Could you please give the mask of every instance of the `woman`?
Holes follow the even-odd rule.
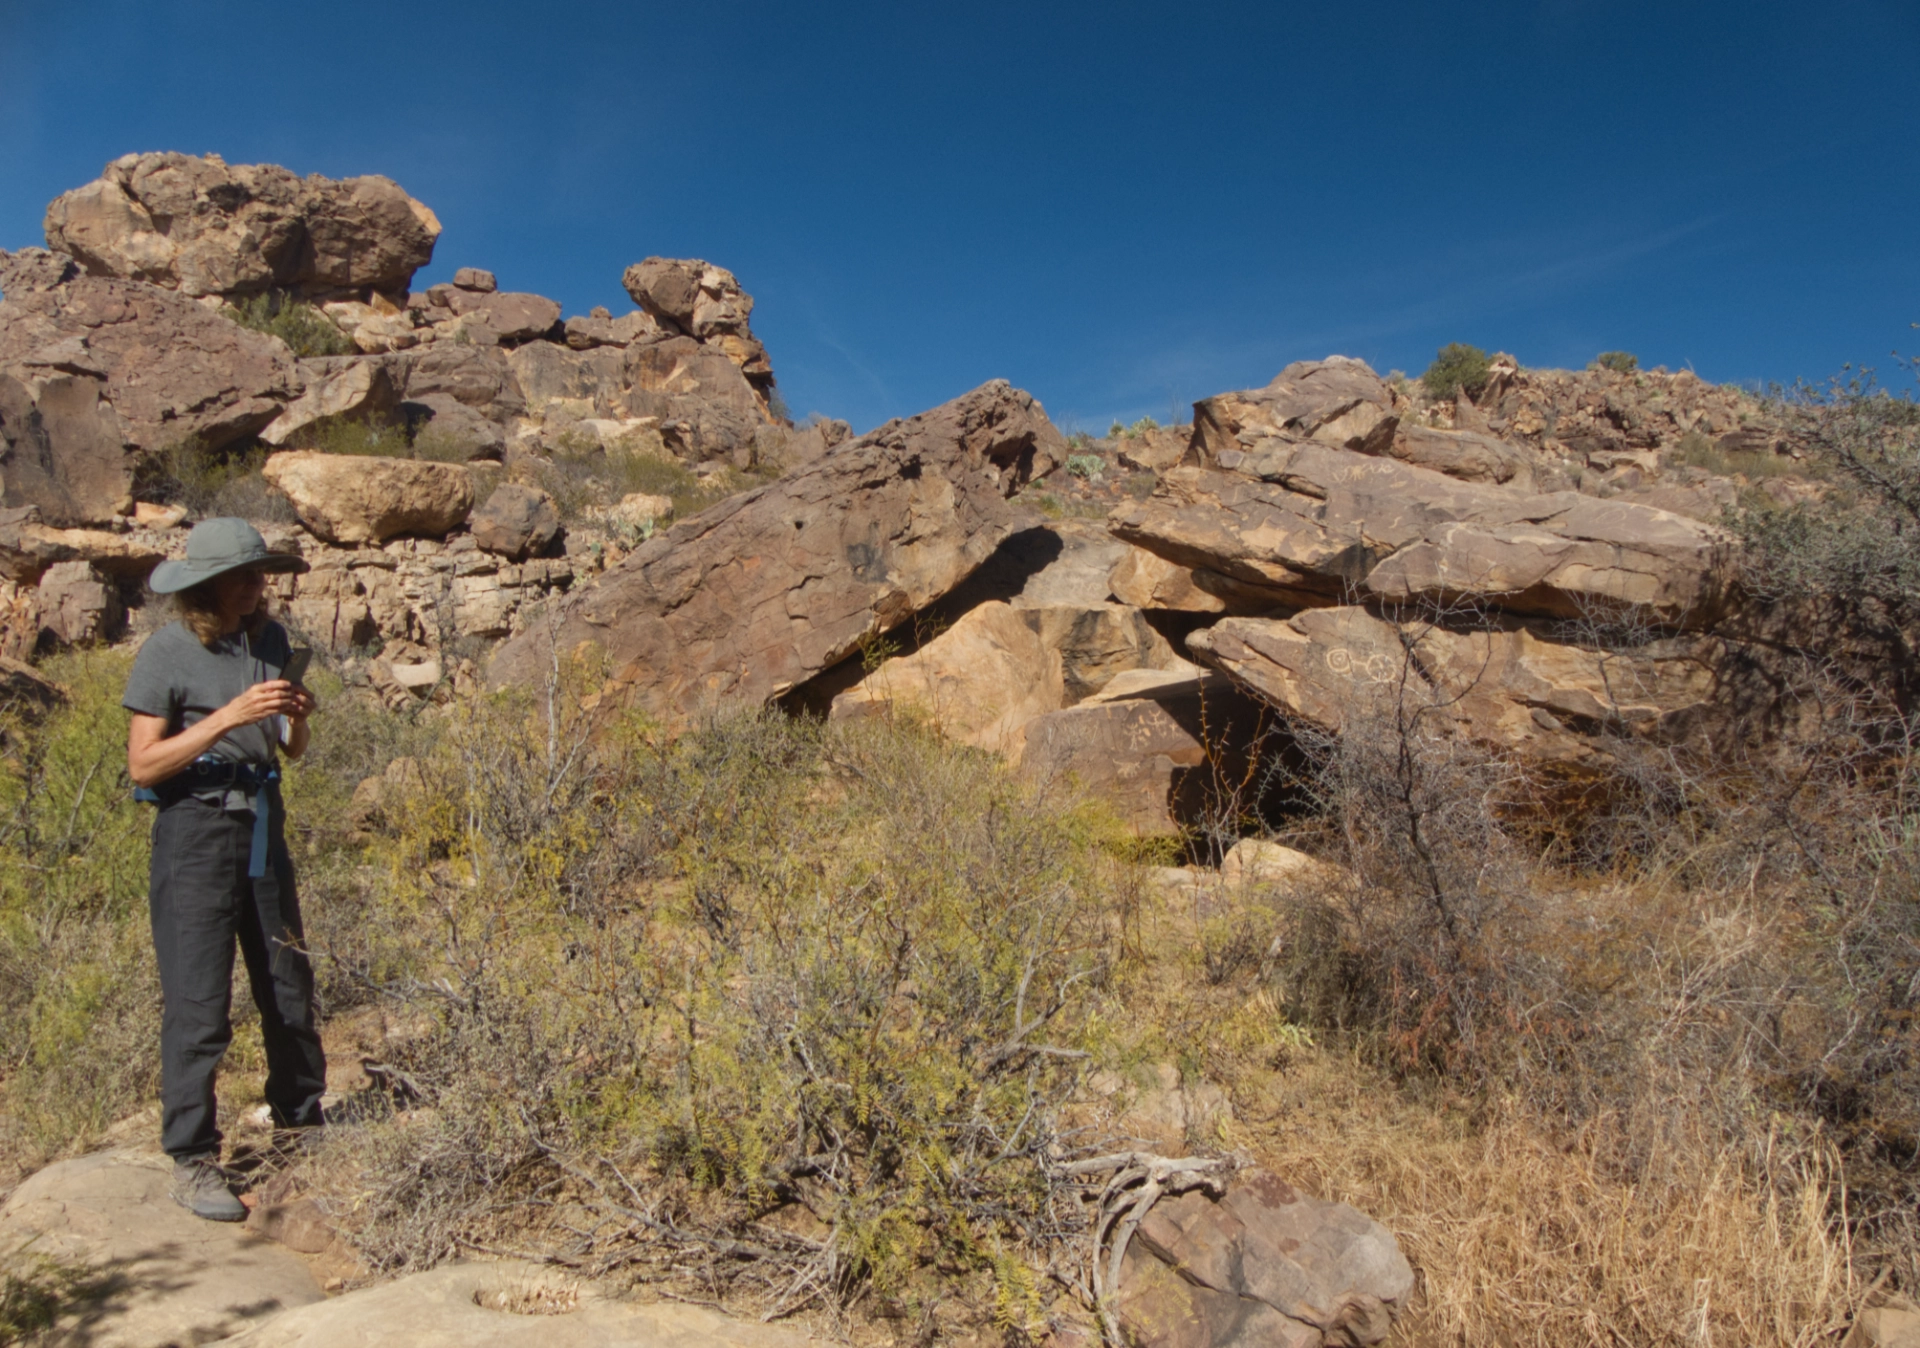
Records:
[[[268,618],[267,574],[306,572],[308,564],[294,556],[269,552],[260,534],[242,519],[216,517],[192,528],[183,561],[166,561],[152,573],[151,589],[176,596],[180,619],[149,638],[139,651],[122,703],[132,713],[127,768],[141,798],[157,802],[150,870],[150,914],[163,994],[162,1059],[162,1145],[175,1162],[172,1197],[203,1219],[238,1222],[247,1216],[221,1169],[214,1087],[216,1068],[232,1038],[229,1008],[234,946],[237,940],[261,1019],[268,1070],[266,1094],[276,1128],[297,1129],[321,1125],[325,1062],[316,1027],[313,982],[283,830],[276,751],[297,759],[306,749],[315,699],[299,684],[280,677],[292,654],[286,631]]]

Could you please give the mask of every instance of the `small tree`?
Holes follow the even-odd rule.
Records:
[[[1638,369],[1638,358],[1632,353],[1624,351],[1608,351],[1598,354],[1593,363],[1594,367],[1628,375]]]
[[[1422,376],[1422,384],[1435,399],[1453,398],[1464,388],[1470,395],[1486,384],[1490,370],[1490,359],[1485,351],[1475,346],[1459,343],[1450,343],[1439,349],[1435,360]]]
[[[1784,507],[1756,499],[1737,512],[1733,521],[1746,546],[1744,584],[1761,600],[1809,609],[1838,627],[1829,633],[1862,643],[1891,661],[1897,685],[1911,686],[1920,649],[1920,406],[1912,391],[1895,394],[1877,385],[1872,371],[1844,372],[1823,386],[1803,384],[1774,394],[1776,408],[1792,429],[1812,472],[1830,478],[1830,488],[1817,498]],[[1911,373],[1920,374],[1920,360],[1902,362]]]

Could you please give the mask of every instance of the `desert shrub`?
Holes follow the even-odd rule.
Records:
[[[281,338],[297,357],[352,355],[356,350],[351,340],[319,309],[280,292],[269,292],[261,295],[241,298],[225,311],[241,326]]]
[[[1096,454],[1069,455],[1066,461],[1065,468],[1069,475],[1085,479],[1091,479],[1103,473],[1106,466],[1105,460]]]
[[[564,522],[576,523],[636,492],[669,497],[674,501],[676,517],[684,518],[770,479],[773,469],[750,473],[724,467],[704,477],[669,455],[621,445],[609,450],[593,438],[565,438],[542,460],[533,461],[529,471],[533,484],[550,493]]]
[[[1468,344],[1450,343],[1439,349],[1435,359],[1421,377],[1421,382],[1430,396],[1437,399],[1449,399],[1464,389],[1469,394],[1476,392],[1486,383],[1491,367],[1490,358],[1484,350]]]
[[[148,814],[133,802],[124,769],[127,717],[117,708],[132,661],[122,652],[97,652],[51,660],[46,671],[69,689],[70,701],[35,724],[14,708],[3,715],[8,756],[0,767],[0,1036],[10,1047],[0,1075],[0,1161],[18,1168],[81,1146],[142,1102],[157,1080],[158,989],[150,952],[145,899]]]
[[[330,418],[302,431],[298,438],[298,448],[333,454],[405,458],[414,456],[404,425],[390,422]]]
[[[1638,370],[1638,359],[1634,354],[1626,351],[1605,351],[1596,356],[1593,362],[1593,367],[1617,373],[1632,373]]]
[[[1829,478],[1831,488],[1816,499],[1785,507],[1754,500],[1732,519],[1745,545],[1743,583],[1761,601],[1819,618],[1800,626],[1797,637],[1809,647],[1823,640],[1864,642],[1882,658],[1887,675],[1902,689],[1908,688],[1920,641],[1920,407],[1910,390],[1896,394],[1877,385],[1871,372],[1840,376],[1823,387],[1803,386],[1777,393],[1775,403],[1812,467]]]
[[[1697,430],[1689,430],[1674,444],[1674,456],[1677,462],[1724,476],[1739,474],[1755,480],[1791,475],[1822,476],[1822,469],[1783,455],[1762,451],[1724,450],[1713,438]]]
[[[239,516],[258,524],[291,524],[298,519],[289,500],[266,481],[261,470],[271,450],[264,445],[252,444],[213,450],[192,439],[177,443],[144,460],[136,471],[135,494],[141,499],[186,507],[191,517]]]
[[[1108,864],[1086,842],[1098,819],[1039,807],[990,760],[901,726],[825,727],[747,714],[666,741],[635,717],[593,718],[564,670],[558,697],[508,695],[455,713],[365,897],[335,903],[320,947],[398,1016],[429,1026],[392,1056],[389,1073],[432,1110],[403,1124],[371,1123],[340,1139],[334,1181],[361,1249],[385,1268],[429,1262],[464,1241],[501,1240],[503,1230],[601,1268],[672,1261],[703,1248],[720,1275],[834,1301],[863,1285],[896,1290],[936,1257],[987,1270],[994,1242],[1030,1241],[1059,1223],[1044,1161],[1057,1144],[1053,1113],[1078,1073],[1078,1041],[1109,956],[1098,904]]]

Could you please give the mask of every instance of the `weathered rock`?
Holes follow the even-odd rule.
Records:
[[[705,1308],[670,1302],[643,1304],[604,1296],[594,1284],[542,1265],[511,1261],[498,1263],[456,1263],[289,1311],[227,1342],[231,1348],[339,1348],[351,1344],[405,1344],[412,1348],[626,1348],[638,1344],[670,1344],[678,1348],[805,1348],[810,1341],[800,1333],[733,1318]]]
[[[548,336],[559,323],[561,310],[557,302],[535,294],[518,292],[482,292],[469,289],[457,289],[450,292],[448,308],[458,316],[473,319],[493,333],[499,342],[511,344]]]
[[[112,638],[118,634],[126,613],[116,591],[89,561],[56,562],[41,576],[38,586],[38,603],[43,631],[61,645],[75,646]]]
[[[869,635],[891,629],[962,581],[1014,527],[1005,496],[1051,463],[1064,442],[1032,397],[998,380],[919,416],[887,424],[774,483],[731,499],[652,538],[593,584],[568,596],[554,616],[554,632],[529,632],[502,647],[489,671],[495,683],[527,677],[543,664],[548,639],[568,652],[586,641],[599,644],[615,664],[617,682],[655,713],[677,720],[713,706],[757,704],[785,692],[853,652]]]
[[[539,488],[509,482],[498,485],[469,520],[469,531],[483,550],[518,561],[545,551],[559,534],[561,521],[551,496]]]
[[[334,181],[315,175],[304,179],[277,165],[227,165],[217,156],[153,153],[122,156],[107,166],[101,178],[53,200],[45,216],[48,246],[75,257],[91,274],[140,280],[195,296],[237,296],[277,289],[308,299],[370,290],[403,294],[414,271],[428,262],[441,227],[431,211],[384,177],[370,176]]]
[[[165,506],[154,503],[141,501],[135,503],[131,519],[135,527],[161,530],[175,528],[185,521],[188,512],[185,507],[177,505]]]
[[[1723,599],[1724,535],[1712,527],[1665,512],[1570,492],[1531,494],[1458,481],[1431,470],[1320,445],[1271,442],[1261,455],[1224,454],[1222,470],[1183,467],[1168,471],[1149,500],[1118,508],[1109,521],[1116,535],[1177,563],[1218,572],[1285,605],[1326,605],[1357,595],[1390,604],[1488,603],[1518,613],[1574,618],[1633,608],[1664,624],[1699,626],[1718,616]]]
[[[1017,595],[1013,602],[1059,665],[1065,707],[1102,690],[1120,672],[1142,669],[1168,669],[1184,664],[1166,640],[1146,620],[1140,609],[1112,603],[1036,605]]]
[[[454,342],[437,342],[417,349],[382,358],[403,400],[424,403],[434,394],[443,394],[503,428],[528,412],[527,400],[505,349]]]
[[[1265,840],[1249,838],[1237,842],[1221,861],[1220,882],[1230,887],[1275,888],[1296,891],[1321,892],[1342,887],[1349,879],[1343,870],[1295,849]]]
[[[1870,1308],[1860,1313],[1841,1348],[1920,1348],[1920,1310],[1910,1304],[1892,1305]]]
[[[615,318],[601,310],[590,316],[567,318],[563,326],[565,345],[576,350],[586,350],[596,346],[626,346],[663,337],[668,334],[653,316],[640,309]]]
[[[1392,725],[1398,712],[1418,713],[1421,733],[1459,735],[1489,748],[1571,768],[1598,767],[1609,758],[1608,737],[1635,736],[1666,742],[1683,738],[1710,714],[1720,645],[1712,638],[1684,636],[1657,641],[1632,652],[1597,651],[1555,641],[1524,624],[1508,623],[1477,630],[1454,630],[1422,623],[1393,624],[1356,606],[1308,610],[1288,619],[1229,618],[1186,639],[1189,649],[1277,706],[1296,723],[1337,735],[1357,719],[1378,728]]]
[[[1116,599],[1143,609],[1199,613],[1231,612],[1261,614],[1273,611],[1280,604],[1270,590],[1249,585],[1208,569],[1184,567],[1137,546],[1128,546],[1111,571],[1108,583]]]
[[[134,456],[189,441],[214,449],[266,427],[301,386],[291,355],[279,340],[245,329],[182,296],[136,282],[82,276],[51,288],[11,290],[0,304],[0,464],[6,505],[37,504],[50,524],[98,523],[130,509]]]
[[[292,1309],[323,1301],[321,1290],[299,1257],[234,1225],[199,1220],[168,1198],[170,1161],[123,1148],[56,1163],[22,1183],[0,1211],[0,1243],[10,1250],[31,1239],[34,1252],[86,1270],[105,1284],[100,1299],[78,1298],[49,1335],[50,1343],[84,1343],[93,1348],[158,1348],[166,1344],[205,1344]]]
[[[753,303],[731,272],[696,259],[684,260],[653,257],[628,267],[622,280],[632,300],[667,327],[717,348],[761,389],[771,386],[772,374],[763,345],[752,335],[749,324]]]
[[[500,425],[448,393],[432,392],[419,395],[398,405],[412,429],[416,446],[433,446],[437,458],[457,458],[469,461],[502,459],[507,449],[506,434]]]
[[[820,418],[799,426],[788,438],[781,457],[788,467],[810,463],[852,437],[851,426],[846,422],[832,419]]]
[[[33,717],[63,703],[67,700],[66,690],[43,675],[31,665],[19,659],[0,654],[0,711],[11,713],[23,712]]]
[[[1122,466],[1133,470],[1159,472],[1178,464],[1186,456],[1191,438],[1191,427],[1158,427],[1127,433],[1119,439],[1117,458]]]
[[[1195,403],[1194,430],[1189,451],[1182,462],[1209,467],[1219,462],[1222,453],[1252,451],[1274,438],[1284,442],[1311,441],[1367,453],[1383,453],[1393,440],[1399,421],[1392,389],[1362,361],[1336,355],[1323,360],[1291,363],[1266,388],[1217,395]]]
[[[79,274],[79,267],[71,256],[41,248],[29,247],[11,253],[0,249],[0,297],[29,291],[49,289],[63,284]]]
[[[373,422],[396,414],[399,398],[388,369],[380,363],[358,359],[342,362],[329,361],[315,370],[304,392],[260,432],[260,439],[273,446],[285,445],[296,436],[337,418]]]
[[[0,573],[20,584],[35,584],[52,564],[77,561],[97,565],[102,572],[124,579],[144,578],[167,554],[149,537],[94,530],[53,528],[40,524],[37,506],[0,509]]]
[[[675,512],[674,500],[669,496],[646,493],[630,493],[606,511],[603,517],[608,524],[618,527],[643,528],[670,519]]]
[[[1200,820],[1217,801],[1219,785],[1245,781],[1246,754],[1262,724],[1261,706],[1224,677],[1177,661],[1171,668],[1123,671],[1082,703],[1034,718],[1022,729],[1015,758],[1022,774],[1035,782],[1072,781],[1089,794],[1109,803],[1128,826],[1143,836],[1176,835],[1184,824]]]
[[[304,525],[322,539],[341,545],[380,542],[406,533],[440,538],[464,522],[473,506],[473,477],[462,467],[452,464],[355,455],[329,455],[306,450],[271,455],[262,469],[265,478],[288,497]]]
[[[1027,721],[1065,705],[1061,662],[1024,613],[998,600],[978,606],[913,654],[889,660],[832,702],[831,719],[846,720],[886,714],[919,718],[948,739],[996,752],[1009,752]]]
[[[1158,1201],[1141,1222],[1123,1267],[1119,1306],[1122,1321],[1143,1348],[1223,1348],[1272,1343],[1373,1345],[1387,1340],[1394,1310],[1413,1288],[1413,1273],[1389,1231],[1351,1207],[1307,1197],[1270,1172],[1252,1171],[1237,1176],[1219,1201],[1197,1191]]]
[[[497,282],[493,272],[479,268],[463,267],[456,270],[451,284],[458,289],[489,294],[497,289]]]
[[[1521,491],[1532,488],[1532,461],[1526,451],[1484,434],[1461,430],[1443,430],[1401,422],[1386,452],[1397,459],[1465,481],[1508,484]]]

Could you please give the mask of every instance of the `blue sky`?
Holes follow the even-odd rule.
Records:
[[[622,267],[648,254],[703,257],[733,269],[756,299],[755,322],[792,410],[841,416],[863,430],[1001,375],[1034,392],[1069,429],[1176,411],[1211,392],[1263,383],[1287,361],[1339,351],[1416,374],[1448,340],[1507,350],[1529,365],[1576,365],[1616,348],[1720,382],[1816,377],[1920,343],[1920,1],[1775,3],[1251,4],[625,4],[113,2],[0,3],[0,248],[38,243],[44,203],[128,150],[176,149],[327,174],[385,173],[434,208],[446,227],[425,284],[474,264],[580,312],[597,303],[623,310]]]

